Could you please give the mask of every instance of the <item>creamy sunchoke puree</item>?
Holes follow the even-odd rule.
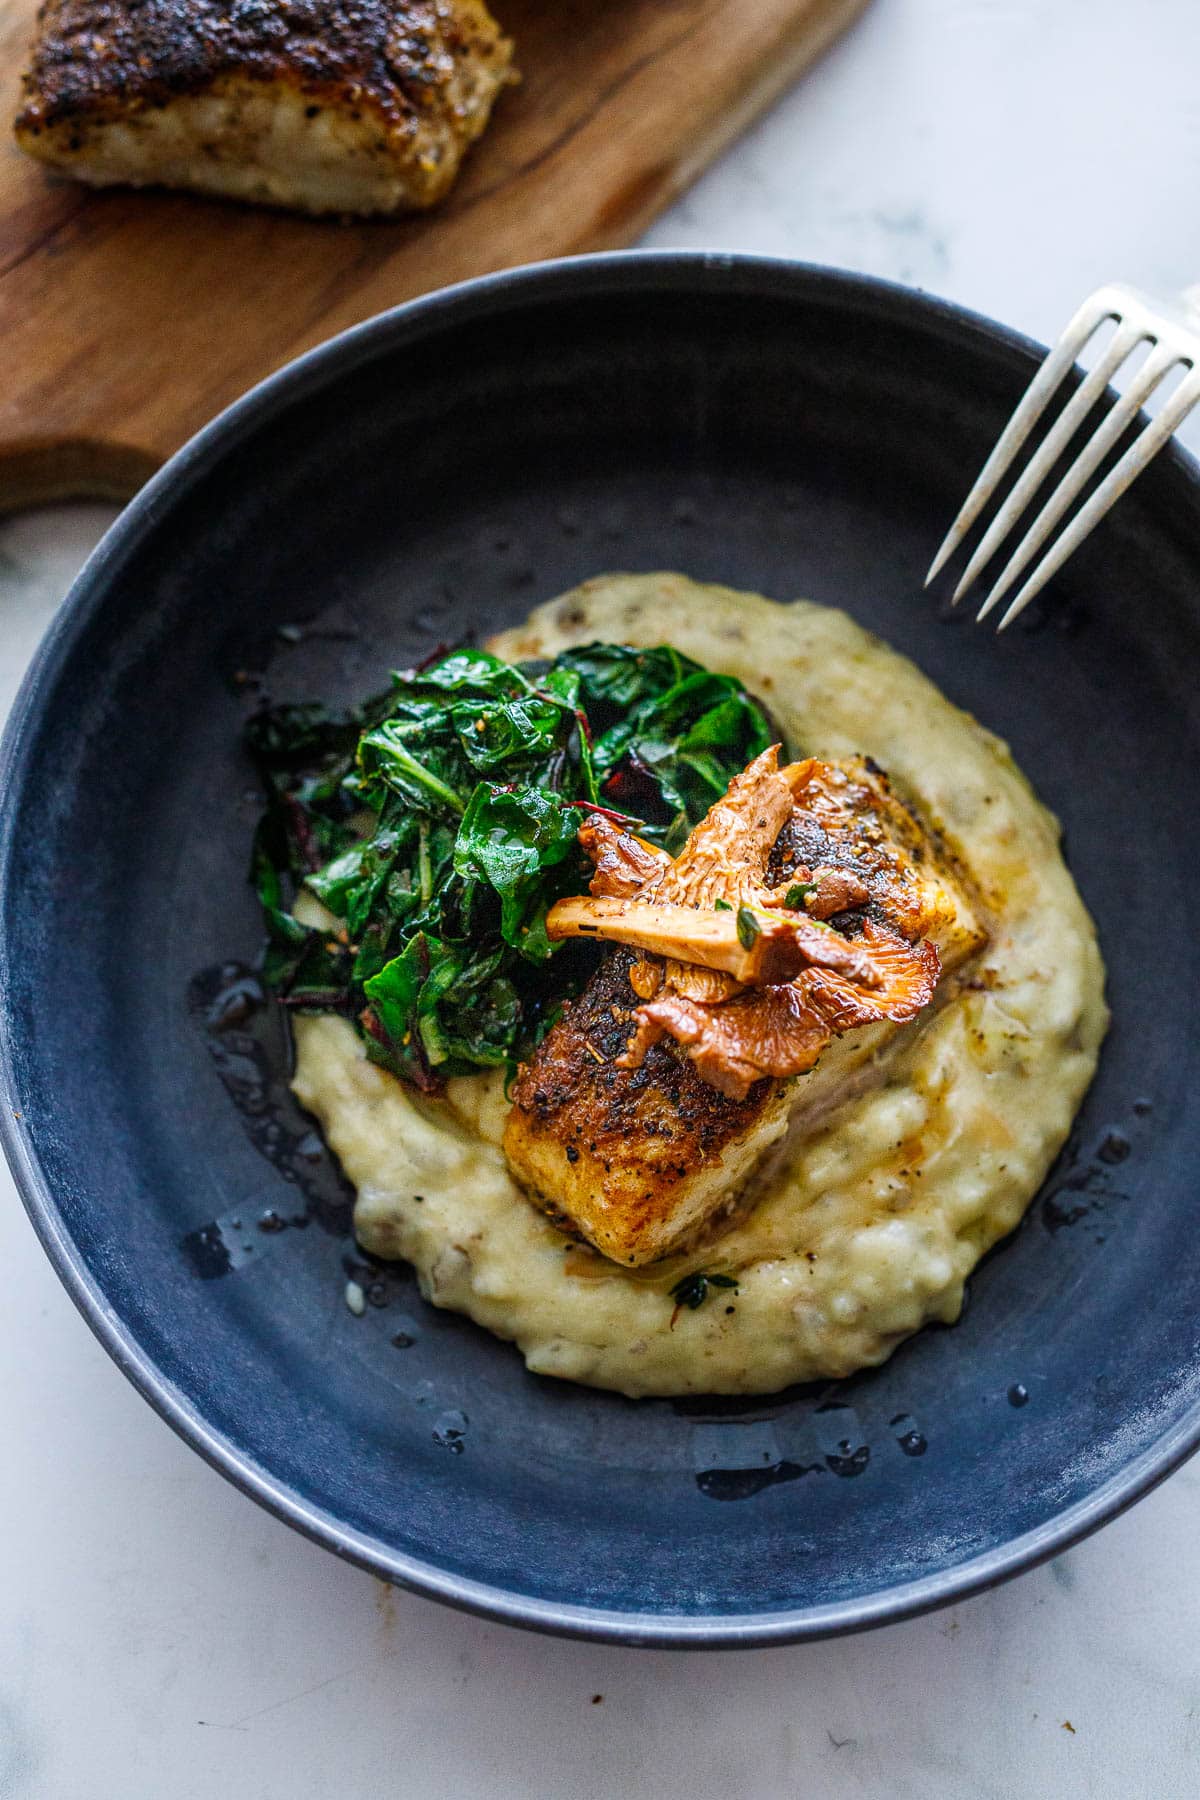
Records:
[[[1095,930],[1059,853],[1059,831],[997,738],[949,703],[915,667],[837,611],[801,602],[789,606],[663,574],[602,577],[545,606],[490,646],[507,659],[542,657],[593,640],[649,645],[668,641],[706,666],[738,677],[767,704],[797,755],[871,754],[966,866],[991,920],[991,941],[938,1010],[900,1031],[865,1091],[852,1092],[771,1176],[744,1217],[687,1258],[634,1274],[566,1241],[513,1183],[500,1147],[507,1108],[498,1074],[452,1080],[446,1102],[425,1102],[367,1061],[354,1027],[333,1015],[298,1017],[295,1092],[320,1122],[357,1193],[356,1233],[368,1251],[414,1263],[424,1296],[517,1343],[532,1370],[630,1394],[756,1393],[877,1364],[925,1322],[958,1318],[966,1277],[990,1246],[1015,1227],[1062,1143],[1094,1071],[1107,1017]],[[737,1291],[713,1288],[697,1310],[676,1309],[668,1289],[692,1268],[737,1276]]]

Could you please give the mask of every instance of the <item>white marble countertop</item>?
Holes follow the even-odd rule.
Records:
[[[1019,1581],[953,1610],[854,1639],[781,1650],[696,1656],[625,1651],[542,1639],[455,1614],[338,1564],[245,1501],[170,1434],[110,1364],[60,1290],[3,1175],[0,1427],[0,1795],[53,1800],[327,1800],[330,1794],[537,1800],[639,1795],[925,1797],[1186,1797],[1200,1792],[1200,1469],[1192,1464],[1100,1536]],[[1058,0],[877,0],[868,15],[784,104],[649,235],[653,245],[719,246],[788,254],[890,276],[958,299],[1045,339],[1089,289],[1111,276],[1169,289],[1200,278],[1195,202],[1200,156],[1200,11],[1194,1]],[[0,526],[0,684],[6,702],[43,626],[110,511],[75,507]]]

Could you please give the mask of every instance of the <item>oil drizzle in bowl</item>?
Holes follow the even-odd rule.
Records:
[[[790,1482],[811,1474],[822,1474],[827,1472],[823,1463],[802,1464],[785,1459],[763,1469],[712,1469],[696,1474],[696,1486],[705,1497],[717,1501],[727,1502],[750,1498],[777,1484]]]
[[[853,1479],[865,1473],[871,1459],[871,1450],[854,1408],[841,1401],[828,1401],[816,1408],[814,1420],[826,1464],[831,1473],[845,1479]]]
[[[1113,1124],[1104,1131],[1089,1159],[1081,1161],[1079,1137],[1072,1133],[1051,1172],[1040,1206],[1042,1225],[1053,1237],[1065,1228],[1088,1220],[1100,1225],[1111,1203],[1129,1201],[1131,1194],[1114,1184],[1113,1173],[1129,1160],[1135,1149],[1134,1137],[1130,1131]],[[1133,1113],[1138,1120],[1145,1117],[1153,1110],[1151,1101],[1140,1099],[1133,1103]],[[1104,1244],[1106,1232],[1097,1233],[1094,1242]]]
[[[928,1444],[925,1435],[919,1430],[913,1417],[904,1411],[890,1418],[889,1426],[901,1451],[908,1457],[919,1457],[927,1454]]]
[[[432,1434],[434,1442],[456,1456],[463,1453],[469,1421],[466,1415],[457,1409],[451,1409],[440,1414],[435,1423]]]
[[[226,1217],[208,1222],[185,1236],[182,1246],[196,1274],[208,1280],[225,1274],[252,1258],[257,1237],[260,1253],[287,1229],[305,1229],[312,1221],[334,1236],[350,1235],[354,1195],[306,1115],[302,1112],[287,1086],[290,1063],[287,1022],[280,1008],[270,1004],[256,972],[239,963],[230,962],[200,971],[189,984],[187,998],[189,1015],[201,1033],[212,1062],[252,1144],[295,1192],[295,1206],[284,1203],[277,1195],[247,1199]]]
[[[870,1466],[872,1454],[867,1432],[853,1407],[840,1400],[827,1400],[798,1416],[787,1401],[775,1405],[761,1397],[682,1397],[669,1403],[673,1412],[693,1422],[694,1483],[706,1498],[725,1502],[752,1498],[769,1488],[808,1476],[831,1474],[844,1480],[860,1478]],[[928,1445],[909,1414],[899,1414],[892,1422],[893,1434],[905,1456],[923,1456]]]

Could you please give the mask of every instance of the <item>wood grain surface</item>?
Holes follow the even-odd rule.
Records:
[[[628,244],[863,8],[867,0],[494,0],[494,9],[516,41],[522,84],[504,94],[450,201],[434,213],[398,222],[316,221],[182,195],[91,190],[53,176],[17,151],[9,133],[37,0],[0,0],[0,348],[4,377],[0,401],[0,509],[71,496],[128,497],[165,457],[228,402],[302,350],[398,302],[454,281],[528,261]]]

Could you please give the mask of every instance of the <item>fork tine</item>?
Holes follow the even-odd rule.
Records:
[[[1090,337],[1106,317],[1120,316],[1105,292],[1091,296],[1077,311],[1032,380],[969,493],[931,565],[924,584],[928,586],[960,544],[998,485],[1011,461]]]
[[[1172,395],[1159,415],[1149,423],[1043,559],[1005,612],[997,629],[1003,630],[1020,614],[1157,454],[1200,400],[1200,372],[1193,368]]]
[[[1148,333],[1142,328],[1126,322],[1119,327],[1100,362],[1090,372],[1052,427],[1028,466],[1007,497],[969,561],[952,595],[952,605],[962,598],[1017,523],[1095,403],[1132,350]]]
[[[1160,346],[1153,349],[1127,390],[1121,395],[1033,521],[976,616],[980,620],[986,617],[1007,593],[1124,432],[1171,367],[1181,359],[1178,351]]]

